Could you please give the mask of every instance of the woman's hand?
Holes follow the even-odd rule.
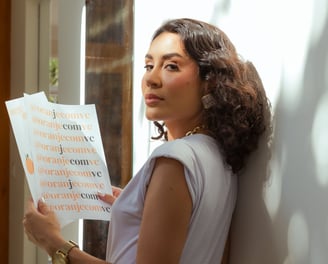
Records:
[[[99,198],[103,201],[111,205],[113,205],[113,204],[118,197],[122,191],[122,189],[118,187],[112,186],[112,191],[113,195],[107,194],[105,194],[99,193]]]
[[[50,210],[46,203],[40,200],[38,203],[38,208],[35,208],[33,201],[29,199],[27,206],[25,214],[23,221],[25,232],[30,240],[35,244],[40,247],[47,251],[49,256],[53,256],[57,249],[61,248],[66,243],[64,239],[61,234],[61,228],[54,211]],[[77,248],[75,248],[70,251],[69,258],[71,264],[110,264],[110,263],[92,256],[82,251]]]
[[[38,209],[34,205],[33,200],[29,200],[26,209],[25,215],[23,221],[24,229],[27,236],[31,242],[42,248],[46,250],[51,257],[55,251],[62,246],[65,242],[61,234],[61,228],[54,211],[50,210],[46,203],[41,200],[38,201]]]

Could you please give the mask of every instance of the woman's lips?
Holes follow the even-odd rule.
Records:
[[[164,100],[164,99],[154,94],[146,94],[145,97],[145,102],[147,106],[153,106],[157,105],[160,101]]]

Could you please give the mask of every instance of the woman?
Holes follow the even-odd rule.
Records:
[[[232,43],[221,30],[207,23],[190,19],[175,19],[165,23],[155,32],[145,59],[145,72],[142,82],[142,89],[146,107],[146,117],[154,122],[160,132],[156,139],[164,138],[166,142],[156,148],[139,172],[122,191],[113,187],[113,196],[104,195],[100,198],[112,205],[112,219],[109,226],[107,253],[107,262],[91,256],[64,240],[54,213],[40,200],[37,210],[31,201],[28,206],[24,220],[25,231],[30,240],[47,251],[51,257],[65,259],[69,259],[70,264],[111,263],[119,264],[138,263],[146,264],[175,263],[219,263],[222,257],[237,196],[237,176],[245,166],[249,154],[257,148],[259,138],[266,129],[264,114],[268,106],[268,102],[260,80],[253,65],[240,59]]]

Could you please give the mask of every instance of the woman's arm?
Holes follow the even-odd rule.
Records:
[[[229,262],[230,248],[231,232],[230,230],[226,241],[223,255],[222,259],[221,264],[228,264]]]
[[[76,248],[74,248],[70,251],[69,256],[69,263],[72,264],[112,264],[110,263],[105,261],[97,258],[88,254],[87,253]]]
[[[154,167],[149,185],[147,190],[138,243],[137,258],[136,263],[147,264],[159,264],[163,263],[168,264],[179,263],[179,262],[186,239],[192,210],[192,202],[185,178],[183,165],[176,160],[162,157],[157,159]]]

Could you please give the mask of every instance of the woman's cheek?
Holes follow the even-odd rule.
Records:
[[[142,78],[141,83],[141,87],[142,93],[144,96],[146,87],[146,82],[144,78]]]
[[[169,77],[162,81],[166,84],[164,85],[169,89],[175,90],[176,89],[183,90],[183,88],[188,86],[190,82],[184,77]]]

